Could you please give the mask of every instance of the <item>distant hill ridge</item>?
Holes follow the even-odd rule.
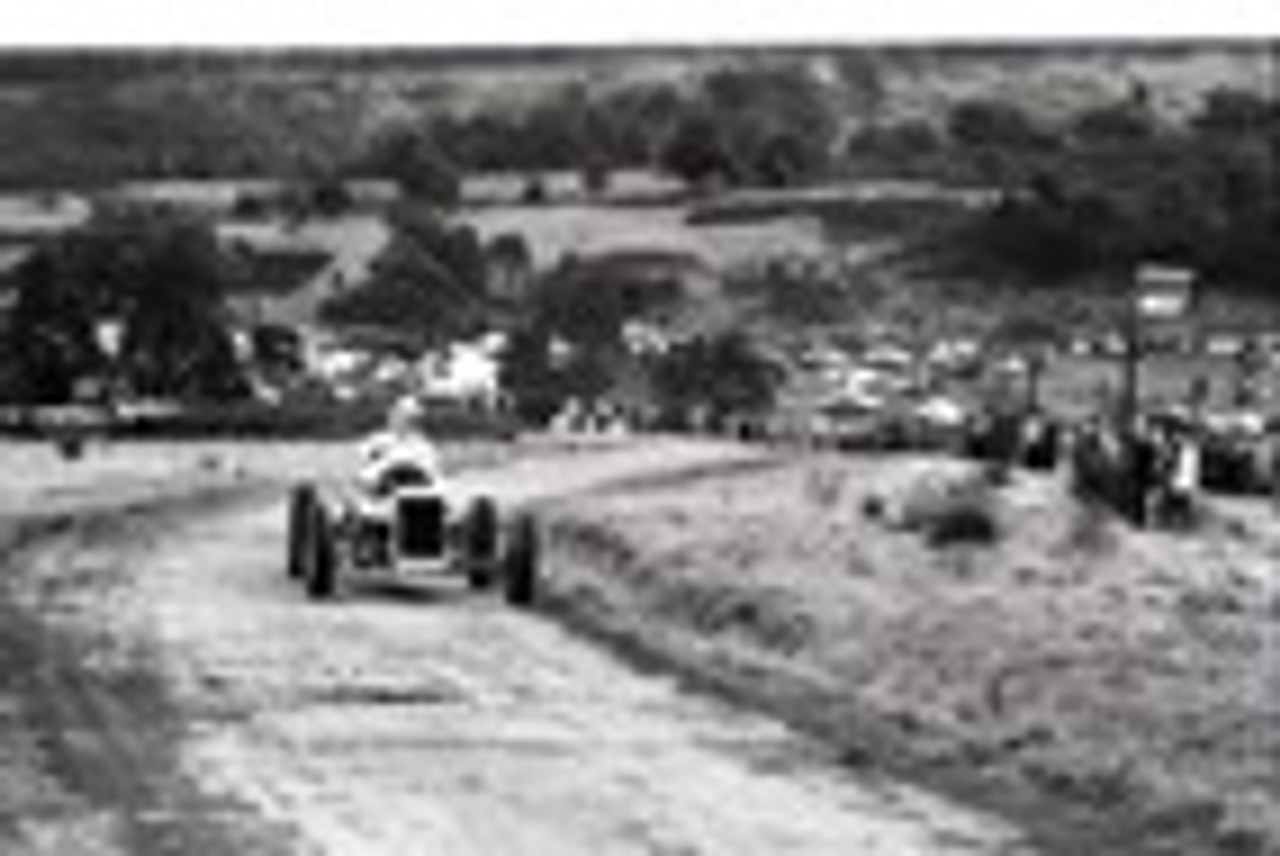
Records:
[[[855,119],[941,118],[947,106],[968,97],[996,97],[1051,117],[1122,96],[1136,85],[1143,87],[1156,110],[1178,117],[1193,109],[1207,91],[1224,86],[1271,92],[1276,82],[1276,47],[1265,42],[1190,42],[1042,43],[874,46],[661,46],[586,49],[565,47],[356,50],[12,50],[0,53],[0,183],[38,185],[110,180],[120,176],[185,175],[210,170],[223,175],[282,171],[299,162],[325,162],[348,156],[384,125],[442,112],[519,108],[575,86],[589,91],[636,84],[689,86],[714,68],[800,62],[828,86],[832,103]]]

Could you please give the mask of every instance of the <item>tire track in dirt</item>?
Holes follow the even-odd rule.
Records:
[[[111,503],[88,503],[80,512],[71,508],[6,521],[0,539],[5,576],[0,588],[0,696],[10,713],[0,757],[0,843],[5,853],[101,856],[217,856],[282,854],[288,851],[267,843],[243,808],[205,797],[177,767],[183,724],[161,680],[145,663],[101,656],[108,641],[83,627],[73,630],[42,612],[40,605],[54,606],[65,578],[38,578],[51,562],[75,566],[91,555],[132,541],[139,521],[185,515],[238,500],[244,488],[171,488],[112,507]],[[73,580],[71,586],[90,585],[93,596],[121,583],[122,566],[93,560],[94,581]]]

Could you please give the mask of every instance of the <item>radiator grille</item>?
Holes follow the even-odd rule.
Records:
[[[396,533],[398,552],[403,556],[414,558],[425,558],[439,556],[444,550],[445,507],[442,499],[436,496],[402,496],[397,501],[397,518]]]

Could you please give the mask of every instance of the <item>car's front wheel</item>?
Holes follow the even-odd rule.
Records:
[[[298,580],[306,577],[310,560],[309,552],[310,526],[316,503],[316,494],[314,486],[309,484],[302,484],[293,488],[288,503],[287,538],[287,558],[286,565],[288,578]]]
[[[306,578],[307,596],[318,600],[332,598],[336,588],[337,556],[335,540],[335,528],[328,512],[322,503],[316,502],[309,517],[308,574]]]

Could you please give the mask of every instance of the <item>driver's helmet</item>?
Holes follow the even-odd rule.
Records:
[[[403,396],[395,401],[388,412],[387,423],[388,429],[397,434],[404,435],[416,433],[421,430],[421,422],[423,414],[422,404],[413,396]]]

